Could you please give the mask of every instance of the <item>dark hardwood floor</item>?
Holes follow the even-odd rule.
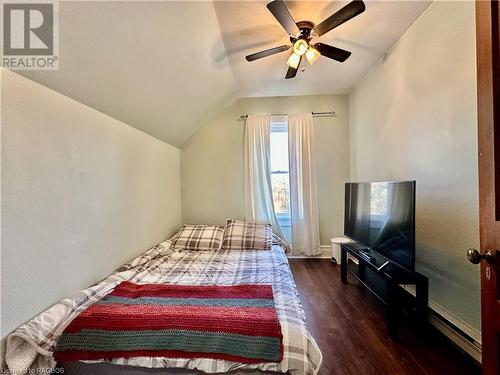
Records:
[[[422,374],[458,375],[463,374],[480,374],[480,369],[462,353],[432,328],[424,332],[417,332],[405,318],[401,318],[400,335],[398,341],[388,337],[385,322],[384,306],[367,290],[350,276],[348,284],[341,284],[338,264],[334,265],[327,259],[291,259],[290,264],[301,298],[305,312],[308,326],[322,351],[324,359],[320,375],[341,374],[381,374],[385,375]]]

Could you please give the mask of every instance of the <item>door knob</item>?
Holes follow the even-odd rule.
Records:
[[[494,256],[490,250],[486,250],[482,255],[478,250],[474,249],[469,249],[467,252],[467,257],[470,262],[474,264],[479,264],[482,259],[486,260],[489,262],[493,261]]]

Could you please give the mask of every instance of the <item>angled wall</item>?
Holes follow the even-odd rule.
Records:
[[[171,235],[181,224],[180,150],[54,91],[9,71],[1,70],[1,77],[1,204],[1,337],[7,335],[10,331],[56,302],[102,279],[123,263]]]

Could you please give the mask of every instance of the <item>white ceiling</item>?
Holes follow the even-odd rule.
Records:
[[[59,71],[25,71],[19,73],[59,92],[176,146],[181,145],[207,121],[238,97],[277,96],[347,92],[394,43],[427,7],[430,2],[412,1],[369,1],[364,13],[322,37],[321,41],[352,51],[352,56],[343,64],[322,57],[304,73],[300,72],[294,80],[284,80],[287,52],[250,63],[243,59],[245,55],[288,42],[288,37],[266,8],[266,1],[211,2],[177,1],[111,1],[83,2],[61,1],[59,5],[60,42]],[[322,2],[286,1],[296,21],[306,19],[317,23],[342,7],[346,2]]]
[[[22,74],[42,84],[169,143],[178,146],[185,142],[206,120],[236,99],[232,73],[226,59],[219,57],[225,55],[212,2],[131,2],[123,1],[73,2],[61,1],[59,5],[60,21],[60,55],[58,71],[26,71]]]
[[[288,80],[283,79],[287,69],[286,60],[291,52],[289,51],[252,62],[246,62],[245,55],[283,44],[290,44],[289,37],[266,8],[267,1],[221,1],[214,4],[222,36],[233,72],[239,97],[279,96],[336,93],[345,93],[359,81],[374,63],[381,58],[429,5],[430,1],[366,1],[366,11],[318,39],[322,42],[351,51],[352,55],[346,62],[341,63],[322,57],[312,66],[303,61],[306,71],[299,71],[296,78]],[[316,24],[346,5],[349,1],[284,1],[296,21],[309,20]]]

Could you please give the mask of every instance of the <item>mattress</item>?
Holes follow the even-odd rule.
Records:
[[[134,366],[124,366],[106,362],[100,363],[70,362],[60,364],[66,375],[87,375],[91,374],[108,375],[192,375],[202,375],[207,373],[197,370],[192,370],[180,368],[167,369],[163,368],[149,368]],[[242,369],[223,373],[225,374],[234,375],[279,375],[283,373],[246,369],[248,370]]]
[[[183,251],[171,249],[169,240],[154,247],[119,269],[100,283],[81,292],[75,296],[61,301],[30,321],[22,325],[7,337],[6,360],[10,370],[23,371],[27,369],[54,368],[56,364],[51,355],[58,338],[66,326],[83,310],[113,290],[120,282],[127,280],[136,283],[162,283],[199,285],[272,284],[274,300],[283,335],[283,359],[279,362],[248,364],[217,359],[189,358],[139,357],[92,361],[76,364],[66,364],[67,368],[75,372],[97,363],[103,369],[121,368],[127,365],[127,373],[147,368],[152,369],[176,369],[193,370],[204,373],[245,372],[271,372],[297,374],[316,374],[320,367],[322,359],[321,351],[307,328],[304,314],[299,297],[284,250],[280,245],[274,245],[270,251],[254,250]]]

